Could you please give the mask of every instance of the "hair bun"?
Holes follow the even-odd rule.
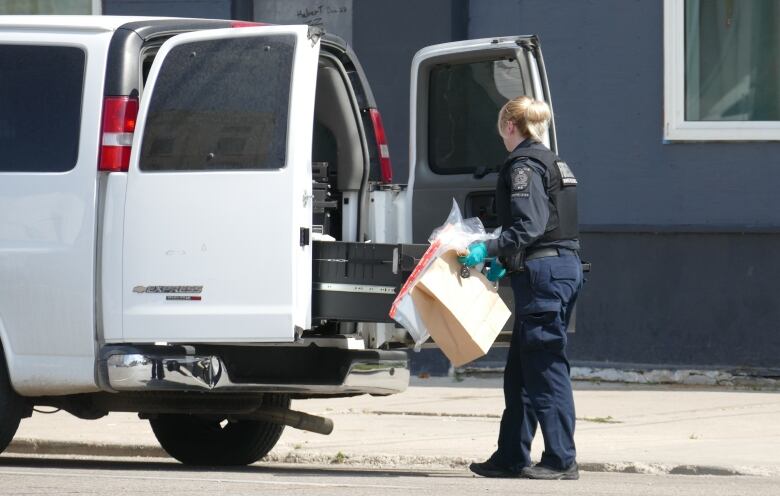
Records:
[[[544,101],[532,100],[526,108],[525,114],[526,120],[529,124],[544,124],[545,126],[550,119],[551,115],[549,107]]]
[[[547,103],[527,96],[520,96],[508,101],[501,109],[498,122],[499,134],[501,134],[507,122],[513,122],[520,131],[523,136],[532,138],[538,141],[542,141],[543,136],[546,132],[551,118],[551,110]]]

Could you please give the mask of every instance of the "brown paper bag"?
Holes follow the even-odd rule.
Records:
[[[493,288],[492,283],[475,270],[469,278],[461,278],[459,274],[461,267],[453,250],[436,259],[416,284],[411,295],[415,306],[433,339],[439,347],[455,366],[461,366],[486,354],[511,315],[510,311]]]

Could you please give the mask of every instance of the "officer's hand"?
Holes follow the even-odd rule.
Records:
[[[486,275],[487,279],[492,282],[495,282],[506,276],[507,272],[505,268],[497,258],[492,260],[489,270]]]
[[[487,245],[483,242],[477,242],[469,246],[469,251],[467,255],[458,257],[458,262],[466,266],[472,267],[484,261],[487,255]]]

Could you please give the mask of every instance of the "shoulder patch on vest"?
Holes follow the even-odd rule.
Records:
[[[561,160],[555,161],[555,163],[559,170],[561,177],[562,186],[577,186],[577,180],[567,163]]]
[[[511,186],[512,192],[517,192],[526,191],[529,185],[531,174],[531,169],[526,166],[512,168],[511,173]]]

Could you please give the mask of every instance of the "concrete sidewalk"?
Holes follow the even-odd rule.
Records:
[[[780,393],[711,388],[598,385],[575,382],[575,394],[578,422],[576,436],[579,463],[584,470],[662,473],[780,475]],[[329,437],[288,428],[268,459],[275,462],[338,463],[388,468],[412,467],[464,469],[471,460],[483,460],[494,450],[503,403],[500,379],[467,379],[460,383],[451,378],[415,379],[406,393],[382,398],[364,397],[295,401],[292,408],[333,418],[336,430]],[[164,456],[147,423],[133,414],[113,414],[96,421],[79,420],[65,413],[46,415],[37,413],[23,421],[12,445],[5,453],[27,453],[111,456]],[[533,445],[536,459],[542,451],[541,435]]]

